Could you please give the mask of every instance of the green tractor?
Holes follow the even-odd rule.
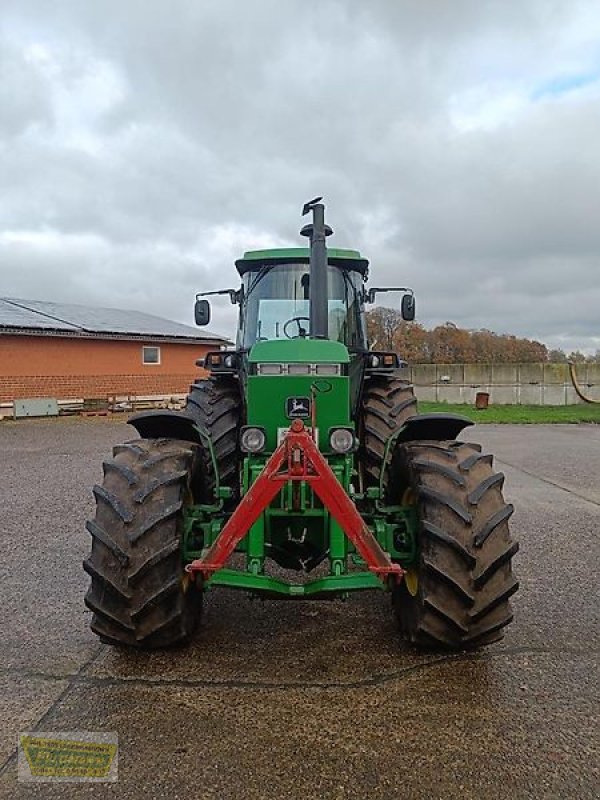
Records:
[[[243,590],[258,596],[298,599],[347,598],[353,591],[388,591],[402,633],[416,646],[460,649],[494,642],[512,619],[509,597],[519,588],[510,566],[518,545],[510,538],[508,520],[514,508],[503,500],[503,474],[493,470],[492,456],[483,454],[479,445],[456,440],[470,421],[450,414],[418,414],[416,400],[397,354],[369,349],[363,309],[382,291],[401,291],[403,319],[415,319],[414,295],[410,289],[365,289],[369,263],[357,250],[327,249],[324,207],[318,198],[303,207],[313,221],[301,229],[311,247],[246,252],[236,263],[242,287],[223,291],[240,307],[236,348],[207,353],[203,364],[209,375],[192,384],[185,411],[147,411],[128,420],[142,437],[114,448],[112,459],[104,462],[104,484],[94,487],[97,514],[86,525],[92,537],[91,555],[83,564],[92,581],[85,602],[93,613],[92,630],[105,642],[142,648],[164,647],[190,639],[200,617],[204,593],[223,587]],[[199,294],[195,309],[197,325],[209,323],[210,303]]]

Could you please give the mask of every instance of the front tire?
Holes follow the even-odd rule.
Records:
[[[167,439],[146,440],[140,439],[114,448],[112,459],[103,463],[104,479],[102,486],[95,486],[96,512],[94,519],[87,522],[86,527],[92,537],[92,551],[82,565],[92,580],[84,602],[93,613],[91,628],[103,641],[114,644],[153,649],[185,642],[193,632],[201,613],[202,593],[184,571],[181,556],[181,542],[184,508],[191,500],[191,488],[198,464],[198,448],[190,443]]]
[[[416,504],[419,519],[418,560],[416,567],[393,593],[393,605],[402,630],[410,641],[420,646],[459,649],[488,644],[502,637],[504,629],[513,619],[509,598],[518,590],[518,583],[513,574],[511,563],[519,545],[511,539],[508,522],[514,507],[505,503],[502,492],[504,474],[493,471],[491,455],[482,455],[480,445],[457,442],[414,442],[398,447],[392,463],[393,485],[388,484],[388,496],[400,491],[405,502],[410,499]]]

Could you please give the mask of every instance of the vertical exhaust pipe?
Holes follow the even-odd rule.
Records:
[[[318,197],[304,205],[302,213],[303,216],[312,211],[313,215],[313,222],[302,227],[300,234],[310,238],[310,268],[309,301],[310,337],[328,339],[328,293],[327,268],[328,262],[326,238],[334,232],[324,221],[324,204],[320,203],[323,197]]]

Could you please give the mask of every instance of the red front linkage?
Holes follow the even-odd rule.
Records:
[[[200,572],[206,581],[215,572],[222,568],[235,548],[282,487],[289,481],[307,481],[353,544],[372,572],[377,574],[385,582],[392,574],[398,582],[405,572],[399,564],[392,563],[388,555],[381,547],[358,512],[300,419],[296,419],[284,439],[267,462],[264,468],[203,558],[195,560],[186,567],[188,573]]]

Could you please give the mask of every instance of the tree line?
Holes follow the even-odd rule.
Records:
[[[593,356],[586,356],[578,350],[567,354],[562,349],[549,349],[542,342],[507,334],[498,334],[486,329],[476,330],[462,329],[450,321],[429,330],[417,323],[403,321],[399,311],[382,307],[378,307],[366,313],[369,340],[373,349],[394,351],[411,363],[528,363],[573,361],[577,363],[600,363],[600,350]]]

